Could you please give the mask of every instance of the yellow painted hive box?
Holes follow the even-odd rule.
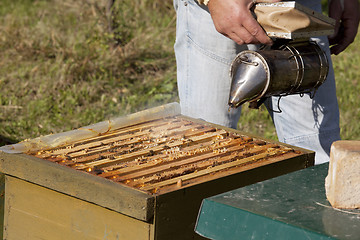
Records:
[[[172,103],[68,132],[41,137],[16,144],[0,148],[1,204],[0,232],[3,239],[164,239],[203,239],[193,231],[202,199],[290,172],[305,168],[314,164],[314,152],[279,143],[181,115],[178,103]]]

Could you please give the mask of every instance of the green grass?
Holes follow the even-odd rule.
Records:
[[[127,0],[117,1],[114,10],[113,19],[109,18],[106,9],[106,0],[101,1],[89,0],[80,1],[70,0],[59,1],[49,0],[1,0],[0,8],[0,144],[19,141],[47,134],[65,131],[118,116],[174,101],[178,101],[176,83],[176,65],[173,51],[176,18],[171,1],[151,0],[135,1]],[[350,49],[334,59],[338,89],[338,96],[341,109],[342,138],[347,139],[357,139],[360,133],[360,128],[357,122],[360,116],[359,109],[359,47],[360,41],[358,38]],[[245,107],[239,125],[239,129],[276,140],[275,130],[265,109],[250,110]],[[108,29],[111,23],[113,30]]]
[[[337,87],[337,93],[340,109],[340,115],[341,135],[343,139],[360,140],[360,68],[360,37],[358,36],[353,44],[344,52],[333,58],[334,62],[334,67],[336,79]]]
[[[67,0],[63,1],[27,0],[18,1],[2,0],[0,4],[0,50],[1,54],[0,67],[0,136],[17,141],[46,134],[68,130],[139,110],[177,100],[176,77],[176,67],[173,50],[173,44],[175,36],[175,17],[171,4],[160,1],[118,1],[117,9],[120,13],[114,21],[118,24],[112,33],[108,28],[109,22],[106,11],[106,1],[79,1]],[[114,38],[114,33],[124,38]]]

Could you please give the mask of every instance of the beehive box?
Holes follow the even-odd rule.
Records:
[[[120,118],[64,133],[42,137],[0,149],[1,195],[1,233],[4,239],[195,239],[201,239],[194,231],[195,222],[202,199],[260,181],[313,165],[314,161],[314,152],[252,136],[241,132],[180,115],[179,104],[173,103]]]

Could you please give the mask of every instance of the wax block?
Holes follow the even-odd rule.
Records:
[[[348,209],[360,208],[360,141],[341,140],[333,143],[331,147],[329,169],[328,175],[325,180],[325,186],[327,199],[333,207]]]

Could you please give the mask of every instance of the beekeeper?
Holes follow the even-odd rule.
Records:
[[[266,44],[271,45],[272,41],[266,34],[251,14],[250,10],[257,2],[253,0],[174,0],[174,4],[177,14],[177,21],[175,50],[177,65],[177,80],[182,114],[225,126],[236,128],[241,108],[228,112],[228,100],[230,89],[229,69],[231,62],[240,51],[247,49],[256,50],[256,44]],[[329,16],[337,20],[336,30],[334,35],[329,38],[332,46],[330,50],[328,37],[313,38],[328,55],[330,69],[327,79],[318,89],[313,99],[308,95],[289,95],[281,99],[281,113],[271,113],[276,129],[279,141],[312,150],[316,152],[316,164],[329,161],[329,153],[332,142],[340,139],[339,118],[339,110],[336,95],[334,73],[329,53],[339,54],[353,41],[357,33],[359,21],[359,5],[358,0],[332,0],[329,4]],[[297,2],[316,11],[321,12],[321,0],[298,0]],[[277,96],[268,100],[277,105]],[[276,0],[258,0],[258,2],[280,2]]]

